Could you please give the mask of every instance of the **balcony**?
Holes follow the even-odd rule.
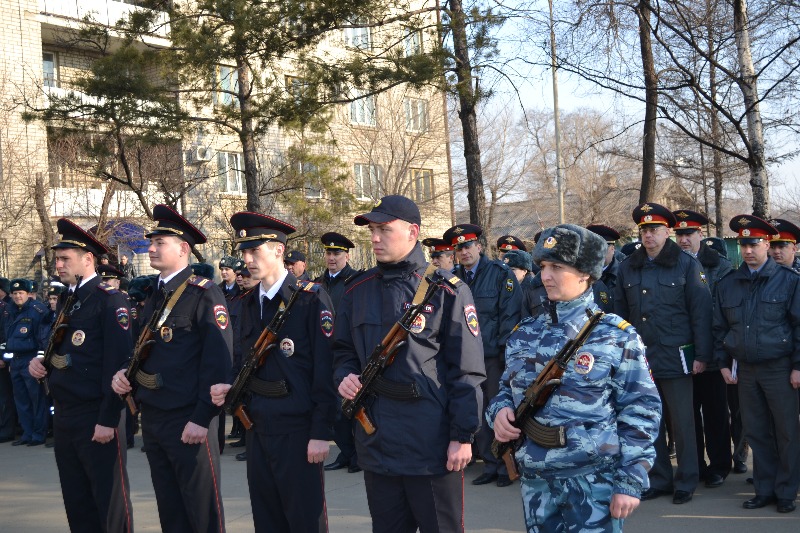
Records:
[[[130,12],[139,8],[132,4],[131,0],[127,2],[112,0],[76,0],[72,1],[44,0],[39,0],[39,6],[40,20],[45,24],[56,27],[74,28],[87,16],[91,15],[93,19],[100,24],[108,26],[113,26]],[[166,15],[162,13],[159,19],[159,25],[156,35],[163,39],[167,39],[169,28]],[[149,44],[159,44],[158,41]],[[153,39],[154,42],[161,39]]]

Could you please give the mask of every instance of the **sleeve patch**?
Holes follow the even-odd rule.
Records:
[[[123,330],[127,331],[130,325],[130,321],[129,310],[125,307],[121,307],[116,310],[115,313],[116,320],[118,324]]]
[[[509,279],[506,280],[505,286],[507,291],[509,292],[513,292],[514,289],[514,285],[513,280],[509,278]]]
[[[334,323],[333,314],[328,310],[323,310],[320,314],[320,324],[322,332],[328,339],[333,335],[334,329]]]
[[[466,321],[467,326],[469,330],[473,335],[473,336],[477,337],[480,332],[477,314],[475,306],[471,304],[464,306],[464,313]]]
[[[229,321],[227,309],[224,305],[216,305],[213,309],[214,317],[215,321],[220,329],[224,330],[228,327]]]

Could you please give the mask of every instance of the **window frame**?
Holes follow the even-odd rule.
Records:
[[[246,195],[246,186],[244,177],[243,162],[243,154],[239,152],[221,151],[217,151],[217,178],[221,194],[242,195]],[[224,157],[224,171],[221,163]],[[239,187],[231,187],[232,182]],[[223,178],[225,180],[224,187],[222,183]],[[230,165],[233,160],[234,166]]]
[[[364,95],[364,91],[354,88],[351,92],[351,98],[353,98],[349,105],[349,116],[351,124],[363,126],[375,127],[377,124],[377,103],[376,94]]]
[[[42,50],[42,71],[43,87],[52,88],[56,88],[60,87],[59,72],[59,61],[58,52],[47,50]],[[53,68],[52,77],[49,77],[46,72],[44,67],[45,61],[44,55],[51,54],[53,58],[52,65],[53,63]],[[48,83],[48,79],[52,80]]]
[[[406,118],[406,131],[416,133],[424,133],[428,131],[429,127],[429,104],[428,100],[418,98],[406,97],[404,101],[404,106]]]
[[[412,168],[408,170],[410,178],[411,189],[415,202],[420,203],[428,202],[433,200],[435,196],[435,187],[432,169],[416,168]],[[423,179],[428,178],[428,194],[426,197],[424,188],[421,194],[420,192],[419,183],[422,178]]]
[[[358,201],[374,201],[383,196],[383,173],[382,168],[378,165],[370,163],[354,163],[353,167],[354,185],[354,195]],[[365,186],[364,178],[366,178],[368,187]],[[371,195],[365,194],[366,193],[371,193]]]

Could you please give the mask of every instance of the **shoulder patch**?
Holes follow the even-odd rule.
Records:
[[[115,312],[115,317],[118,324],[123,330],[128,331],[130,324],[129,309],[126,307],[120,307]]]
[[[227,309],[225,305],[215,305],[213,309],[214,319],[216,323],[221,330],[225,330],[228,326],[229,320]]]
[[[470,332],[473,336],[477,337],[480,332],[479,324],[476,309],[474,305],[470,304],[464,307],[464,314],[466,323],[468,328]]]
[[[322,332],[325,337],[329,338],[333,335],[334,329],[334,320],[332,312],[326,309],[321,311],[320,316],[320,325]]]
[[[514,288],[514,283],[512,279],[508,277],[505,282],[505,287],[508,292],[513,292]]]
[[[210,286],[214,285],[212,281],[207,278],[199,276],[192,276],[189,280],[188,284],[196,286],[206,290],[210,288]]]
[[[102,283],[98,284],[98,288],[104,291],[109,294],[115,294],[119,292],[119,291],[108,284],[104,282],[100,282]]]

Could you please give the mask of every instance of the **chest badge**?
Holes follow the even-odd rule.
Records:
[[[594,363],[594,359],[593,355],[587,352],[583,352],[578,355],[575,362],[575,370],[578,374],[582,375],[586,375],[590,372],[592,368]]]
[[[280,350],[285,357],[290,357],[294,354],[295,350],[295,346],[293,340],[289,338],[284,338],[280,343]]]
[[[28,328],[24,326],[20,328],[19,331],[20,334],[26,334],[28,332]]]
[[[163,326],[160,331],[160,334],[163,341],[169,343],[173,338],[173,332],[171,328],[166,326]]]
[[[80,346],[84,343],[85,339],[85,334],[86,333],[81,330],[76,330],[73,334],[71,338],[71,341],[74,346]]]
[[[426,323],[426,319],[424,315],[420,313],[416,317],[410,326],[409,331],[414,334],[418,334],[422,332],[425,328]]]

